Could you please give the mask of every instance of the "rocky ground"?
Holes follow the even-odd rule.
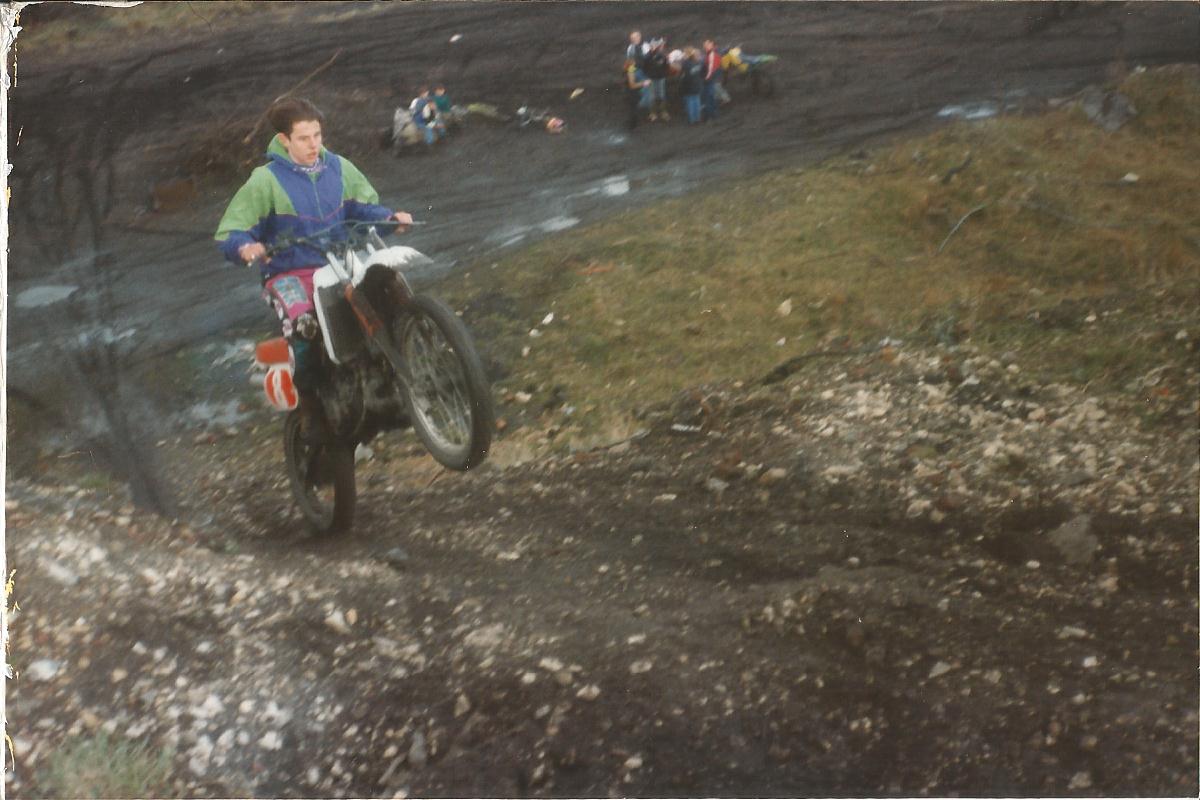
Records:
[[[117,497],[55,477],[10,480],[6,504],[10,559],[15,576],[8,725],[17,757],[8,788],[17,797],[40,796],[39,776],[65,742],[101,729],[168,749],[179,796],[438,796],[1193,795],[1197,792],[1197,523],[1196,372],[1152,370],[1140,380],[1140,401],[1033,382],[1015,360],[983,358],[967,346],[928,350],[891,342],[868,352],[827,351],[783,365],[760,384],[698,387],[643,415],[644,430],[610,446],[460,474],[440,473],[406,433],[373,442],[360,465],[360,513],[354,534],[331,542],[307,537],[289,498],[278,443],[279,419],[257,416],[238,431],[191,432],[159,443],[169,480],[184,500],[174,522],[142,514]],[[1171,346],[1192,347],[1186,331]]]

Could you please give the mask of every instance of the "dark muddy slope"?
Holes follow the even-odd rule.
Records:
[[[153,184],[183,175],[198,148],[239,150],[238,126],[337,52],[337,60],[304,88],[330,112],[330,144],[362,161],[387,201],[416,211],[433,223],[411,241],[450,260],[475,258],[527,228],[535,236],[548,216],[591,219],[615,204],[585,191],[604,176],[632,172],[653,174],[651,184],[615,201],[621,204],[660,192],[679,192],[708,178],[765,168],[782,158],[817,155],[892,130],[927,121],[946,103],[1010,96],[1028,102],[1100,79],[1114,62],[1141,63],[1194,60],[1196,8],[1184,5],[1104,6],[1051,16],[1040,4],[899,6],[894,4],[481,4],[304,5],[289,20],[193,40],[134,43],[97,64],[84,53],[53,62],[22,52],[11,121],[21,140],[15,152],[12,274],[17,291],[98,248],[110,252],[102,267],[121,276],[114,300],[124,319],[142,319],[142,335],[170,340],[214,333],[230,321],[228,290],[244,284],[238,274],[211,272],[218,262],[207,239],[240,171],[211,174],[187,209],[157,220],[135,217]],[[667,35],[674,43],[699,42],[705,35],[778,55],[779,97],[767,102],[738,102],[718,125],[692,131],[675,124],[624,137],[615,74],[627,31],[634,27]],[[509,109],[523,103],[553,107],[569,121],[570,135],[558,138],[477,127],[431,158],[395,161],[373,150],[393,107],[428,79],[446,81],[460,100],[487,100]],[[147,304],[165,305],[176,325],[149,324]],[[243,291],[234,317],[249,321],[252,297]],[[34,328],[18,324],[13,344],[23,345]],[[16,308],[18,322],[41,314]],[[574,88],[586,89],[578,101],[566,101]]]

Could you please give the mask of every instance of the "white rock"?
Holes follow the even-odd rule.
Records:
[[[288,709],[280,708],[275,701],[269,701],[264,711],[264,717],[268,722],[277,727],[281,727],[290,722],[293,716],[292,712]]]
[[[336,610],[325,618],[325,624],[336,632],[345,635],[352,632],[342,611]]]
[[[563,669],[565,665],[561,661],[556,658],[550,657],[543,657],[539,662],[539,667],[550,672],[556,672]]]
[[[43,682],[53,679],[59,672],[62,666],[61,662],[51,659],[41,659],[30,664],[21,674],[21,676],[33,682]]]
[[[1063,639],[1083,639],[1088,637],[1088,632],[1081,628],[1073,626],[1063,626],[1058,632],[1058,638]]]
[[[644,762],[643,757],[639,754],[635,754],[627,759],[624,763],[624,767],[628,770],[633,770],[641,768]]]
[[[1073,790],[1089,789],[1092,785],[1092,778],[1089,772],[1081,771],[1074,774],[1069,784],[1068,789]]]
[[[766,470],[759,478],[759,482],[765,485],[777,483],[783,480],[787,477],[788,471],[784,468],[780,467],[777,467]]]
[[[515,393],[514,397],[518,403],[525,404],[529,403],[532,398],[532,394],[523,391],[519,391]]]
[[[654,497],[652,501],[654,503],[667,503],[675,501],[677,498],[677,494],[665,493]]]
[[[470,711],[472,706],[468,697],[464,694],[459,694],[457,698],[454,710],[454,715],[456,718],[464,715]]]
[[[777,307],[776,312],[780,317],[786,317],[791,314],[793,307],[791,299],[789,297]]]
[[[58,583],[68,587],[73,587],[80,581],[79,576],[69,569],[54,561],[46,560],[42,564],[44,570],[49,578]]]
[[[648,659],[641,659],[632,663],[630,667],[630,672],[633,674],[642,674],[651,670],[653,666],[653,662]]]
[[[359,463],[372,460],[375,454],[372,448],[364,444],[360,443],[356,447],[354,454],[354,459],[355,463]]]
[[[1087,669],[1091,669],[1097,667],[1099,664],[1099,659],[1095,656],[1089,656],[1084,658],[1082,662],[1082,666]]]
[[[193,716],[200,719],[209,719],[224,711],[224,706],[219,697],[215,694],[208,694],[203,703],[188,709]]]
[[[583,687],[576,693],[577,698],[587,701],[594,701],[600,694],[601,690],[596,684],[590,684]]]
[[[543,319],[541,324],[544,326],[551,324],[554,320],[555,316],[554,312],[549,312]]]
[[[266,750],[273,751],[279,750],[282,745],[282,737],[275,731],[270,731],[259,740],[259,746]]]
[[[473,647],[483,649],[491,649],[496,647],[504,640],[504,626],[501,622],[490,625],[484,626],[468,633],[464,638],[464,644]]]
[[[932,668],[929,674],[929,678],[936,678],[947,673],[953,669],[952,665],[943,661],[938,661]]]
[[[906,515],[911,518],[918,517],[927,512],[932,508],[932,501],[925,499],[917,498],[910,503],[906,511]]]
[[[705,487],[719,497],[728,489],[729,485],[728,483],[718,478],[711,477],[705,482]]]

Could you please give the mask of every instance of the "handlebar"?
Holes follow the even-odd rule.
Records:
[[[369,222],[359,221],[350,221],[340,222],[327,228],[303,237],[281,236],[270,246],[266,247],[264,255],[246,262],[246,266],[258,266],[282,251],[298,246],[305,246],[324,251],[336,243],[347,242],[351,247],[366,243],[372,234],[378,236],[377,226],[389,226],[393,229],[387,233],[394,233],[395,228],[413,225],[425,225],[425,221],[414,220],[409,223],[401,224],[390,218],[385,220]],[[344,238],[334,238],[332,234],[338,231],[346,231],[348,235]]]

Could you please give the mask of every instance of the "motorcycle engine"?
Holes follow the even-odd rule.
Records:
[[[339,436],[347,438],[355,437],[362,424],[365,411],[363,396],[363,379],[360,366],[356,365],[335,365],[331,370],[328,380],[323,381],[319,391],[324,410],[330,424]]]

